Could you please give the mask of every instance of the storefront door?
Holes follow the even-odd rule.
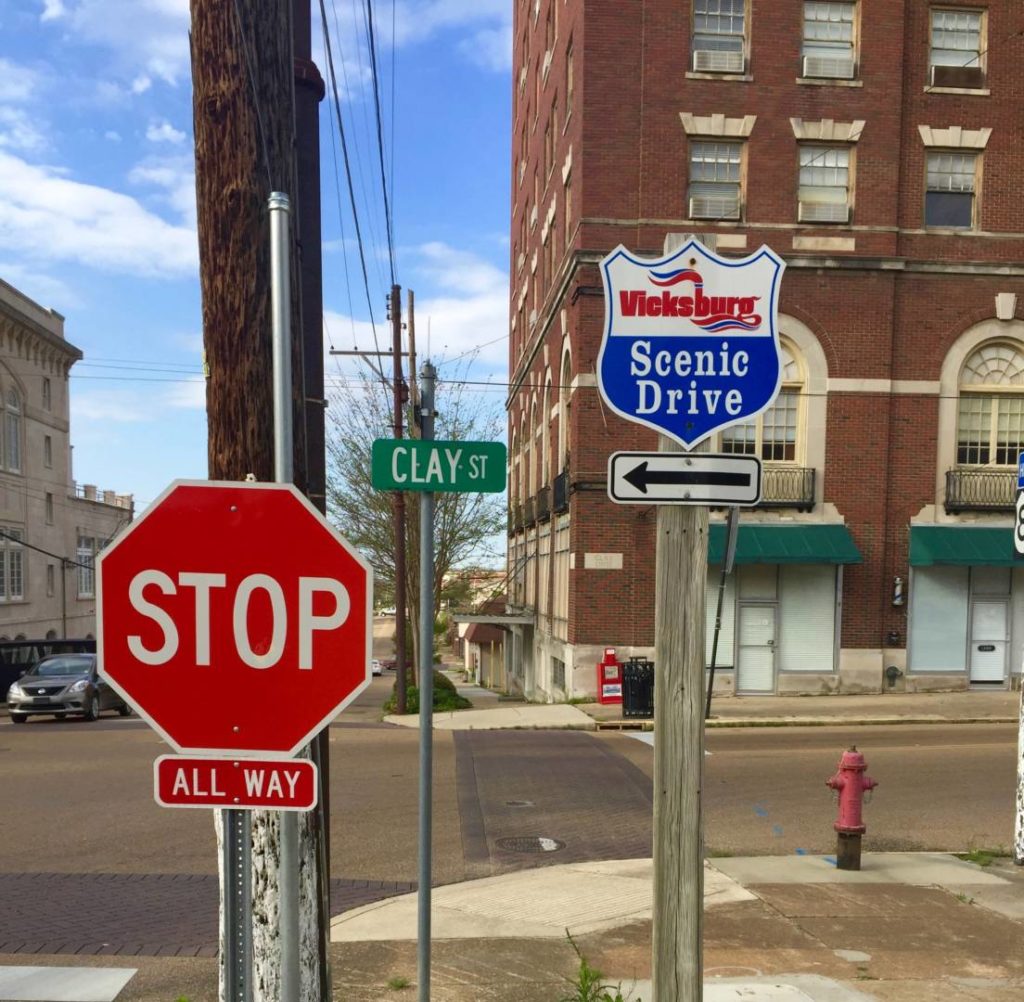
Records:
[[[971,628],[969,666],[971,684],[995,685],[1004,683],[1006,678],[1008,642],[1008,603],[1004,600],[984,600],[976,599],[973,603],[971,614]]]
[[[740,694],[774,693],[775,684],[776,609],[776,605],[741,603],[739,607],[737,674],[736,691]]]

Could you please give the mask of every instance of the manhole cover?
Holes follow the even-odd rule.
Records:
[[[534,802],[527,800],[509,800],[505,802],[506,806],[513,807],[534,807]]]
[[[564,848],[564,843],[552,838],[540,836],[516,836],[496,839],[496,844],[499,848],[507,851],[525,853],[536,853],[553,852]]]

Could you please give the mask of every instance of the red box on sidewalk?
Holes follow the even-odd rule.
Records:
[[[597,689],[599,702],[603,704],[622,704],[623,664],[617,660],[615,648],[606,648],[602,660],[597,666]]]

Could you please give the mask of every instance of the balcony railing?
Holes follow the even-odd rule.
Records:
[[[815,469],[800,467],[774,467],[765,465],[762,471],[762,495],[758,507],[763,508],[795,508],[801,511],[812,511],[815,501]]]
[[[536,497],[536,519],[541,522],[550,520],[551,514],[551,489],[548,485],[540,488]]]
[[[523,505],[514,502],[509,504],[508,517],[509,534],[511,535],[522,530],[524,526],[524,520]]]
[[[536,496],[527,499],[524,508],[524,523],[526,527],[533,527],[536,523],[537,519],[536,508]]]
[[[564,470],[554,478],[552,491],[553,511],[556,513],[562,513],[569,510],[569,483],[568,470]]]
[[[958,467],[946,471],[946,487],[945,510],[949,514],[971,511],[1009,512],[1014,510],[1016,489],[1016,471]]]

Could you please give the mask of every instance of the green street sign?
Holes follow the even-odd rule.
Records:
[[[497,442],[440,441],[378,439],[373,442],[371,472],[372,486],[379,490],[413,490],[417,491],[501,493],[506,483],[506,446]]]

